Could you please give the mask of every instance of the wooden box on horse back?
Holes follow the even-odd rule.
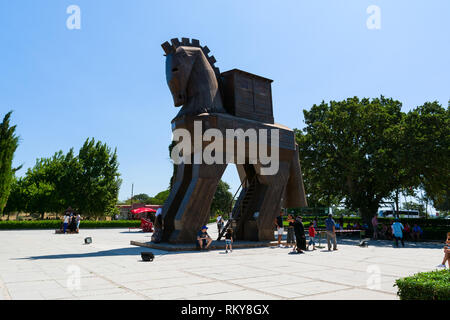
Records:
[[[224,102],[225,107],[229,113],[235,116],[272,124],[274,123],[273,112],[271,86],[272,80],[265,78],[243,71],[234,69],[221,74],[223,88]]]

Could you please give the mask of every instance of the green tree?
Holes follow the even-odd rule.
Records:
[[[406,165],[409,170],[409,175],[417,178],[413,186],[422,188],[426,195],[426,202],[431,201],[436,205],[443,202],[450,189],[450,108],[445,109],[436,101],[434,102],[428,102],[408,112],[405,118],[405,134],[406,150],[408,157]]]
[[[8,112],[4,117],[2,123],[0,123],[0,215],[2,215],[8,199],[11,189],[11,185],[13,181],[15,171],[20,168],[14,169],[12,167],[12,163],[14,155],[19,143],[19,137],[15,134],[16,126],[11,126],[10,121],[12,112]]]
[[[117,154],[116,150],[112,151],[107,145],[99,141],[97,142],[93,139],[87,139],[78,154],[78,164],[74,180],[75,184],[74,189],[74,205],[81,213],[91,217],[99,217],[109,213],[113,212],[118,199],[118,194],[121,183],[119,176],[118,167]]]
[[[335,168],[326,165],[326,162],[319,159],[320,154],[314,145],[312,140],[313,138],[312,134],[305,134],[301,131],[297,129],[294,129],[296,140],[300,148],[303,147],[304,149],[300,149],[300,155],[304,157],[301,158],[305,189],[309,207],[321,208],[322,207],[338,206],[342,198],[341,192],[335,187],[338,182],[335,173]]]
[[[142,193],[133,196],[133,203],[140,203],[151,204],[151,201],[152,199],[148,194]]]
[[[230,209],[231,204],[233,196],[229,190],[230,190],[230,186],[225,182],[221,180],[220,180],[218,184],[217,188],[212,201],[210,215],[214,216],[220,213],[222,214],[227,213]]]
[[[119,178],[117,156],[116,151],[112,152],[106,144],[87,139],[76,157],[72,149],[65,155],[61,150],[51,157],[38,159],[34,167],[27,170],[26,174],[23,178],[17,179],[13,186],[11,203],[7,205],[7,212],[22,211],[33,213],[38,213],[43,217],[46,212],[61,212],[69,206],[83,214],[92,217],[117,214],[116,204],[121,181]]]
[[[360,99],[356,97],[341,101],[323,102],[319,105],[313,105],[310,111],[304,111],[306,126],[303,132],[297,131],[296,139],[299,146],[306,189],[309,195],[313,195],[314,202],[324,205],[330,205],[343,200],[348,208],[352,210],[358,210],[365,222],[369,222],[372,216],[376,214],[381,200],[387,197],[397,188],[403,184],[399,182],[405,175],[399,174],[399,170],[402,166],[401,160],[404,155],[398,151],[402,141],[400,128],[402,123],[401,102],[382,97],[374,99]]]
[[[147,194],[143,193],[133,196],[133,203],[138,203],[136,202],[142,203],[156,205],[160,205],[164,204],[164,203],[168,197],[170,190],[165,190],[160,192],[153,197],[151,197]],[[126,200],[121,204],[131,204],[131,200],[130,198]]]
[[[447,191],[442,193],[438,198],[433,199],[434,206],[437,210],[444,211],[450,211],[450,192],[448,189]]]
[[[161,205],[165,204],[164,203],[167,199],[169,195],[170,191],[171,190],[165,190],[160,192],[152,198],[151,199],[151,204]]]
[[[25,212],[27,203],[26,196],[24,192],[25,188],[24,187],[24,183],[22,178],[16,178],[14,175],[13,181],[11,185],[11,191],[9,196],[8,201],[4,209],[4,214],[7,214],[7,220],[9,220],[11,213],[16,213]]]

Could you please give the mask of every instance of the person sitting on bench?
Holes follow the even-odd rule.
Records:
[[[208,234],[207,231],[207,226],[203,226],[197,235],[197,240],[201,249],[208,249],[213,240],[212,239]]]

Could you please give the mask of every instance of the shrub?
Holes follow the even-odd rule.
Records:
[[[32,229],[59,229],[61,226],[61,220],[36,220],[32,221],[0,221],[0,230],[9,230]],[[136,227],[140,226],[140,220],[122,220],[102,221],[98,221],[82,220],[80,224],[80,228],[90,229],[95,228],[121,228]]]
[[[397,294],[401,300],[450,300],[450,270],[448,269],[437,271],[419,273],[413,276],[396,280],[395,286],[399,287]]]

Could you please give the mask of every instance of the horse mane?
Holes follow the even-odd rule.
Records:
[[[220,83],[220,72],[219,68],[215,66],[216,60],[214,56],[209,56],[210,50],[207,46],[201,46],[199,40],[195,39],[190,40],[189,38],[181,38],[181,43],[178,38],[172,38],[170,43],[166,41],[161,45],[166,55],[173,53],[177,50],[178,47],[191,47],[200,48],[207,59],[214,72],[219,83]]]

